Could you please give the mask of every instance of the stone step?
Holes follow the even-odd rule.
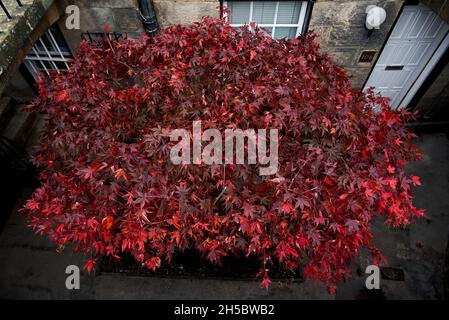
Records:
[[[2,35],[6,35],[7,31],[8,33],[10,29],[12,29],[19,19],[16,17],[11,18],[13,19],[9,19],[5,16],[7,15],[0,15],[0,34]]]
[[[23,6],[21,7],[18,6],[16,1],[3,0],[3,3],[6,7],[8,11],[12,18],[8,18],[4,11],[0,7],[0,43],[2,43],[6,37],[6,36],[15,26],[25,14],[29,6],[26,2],[22,2]]]
[[[0,98],[0,133],[7,127],[10,120],[14,114],[15,110],[14,105],[15,107],[15,104],[13,100],[9,97],[4,97]]]
[[[16,0],[2,0],[3,3],[11,17],[12,18],[8,18],[8,17],[4,11],[0,7],[0,22],[4,22],[13,21],[20,17],[21,16],[23,16],[34,0],[21,0],[21,2],[22,6],[19,6]],[[0,30],[4,30],[3,29],[0,25]]]
[[[15,115],[11,119],[8,125],[4,131],[3,131],[2,135],[10,139],[23,146],[25,144],[32,132],[32,130],[36,116],[34,113],[25,112],[18,110],[16,110]]]
[[[50,7],[55,3],[55,0],[21,0],[24,6],[19,6],[16,0],[2,0],[2,2],[7,7],[12,18],[8,19],[1,9],[0,12],[1,17],[0,30],[0,96],[3,91],[7,82],[5,77],[9,77],[9,72],[13,64],[17,57],[17,53],[21,50],[33,31],[37,26]]]
[[[2,0],[2,1],[10,15],[12,19],[9,19],[4,11],[0,7],[0,23],[13,21],[19,17],[19,16],[23,16],[28,7],[28,5],[26,2],[22,1],[22,6],[20,7],[17,2],[18,1],[12,0]],[[0,25],[0,30],[6,30],[1,26]]]

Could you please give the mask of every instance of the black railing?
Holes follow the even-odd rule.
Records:
[[[123,39],[127,36],[126,34],[114,32],[110,33],[100,32],[90,32],[89,31],[81,33],[81,39],[84,40],[88,41],[92,43],[100,43],[105,40],[110,39],[114,39],[118,41],[118,40]]]
[[[0,6],[1,8],[8,18],[8,19],[12,19],[12,17],[8,10],[1,0],[0,1]]]
[[[12,19],[11,11],[11,8],[7,8],[4,4],[3,1],[0,0],[0,7],[7,17],[8,19]],[[20,7],[24,6],[23,5],[20,0],[16,0],[17,5]]]

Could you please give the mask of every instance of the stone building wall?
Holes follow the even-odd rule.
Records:
[[[154,5],[159,25],[164,28],[174,24],[189,24],[201,20],[202,17],[207,15],[215,17],[219,17],[219,0],[153,0]]]
[[[0,77],[0,97],[3,92],[8,96],[14,98],[16,102],[24,103],[30,101],[34,98],[34,93],[22,75],[18,71],[21,63],[22,63],[30,49],[47,30],[62,17],[62,12],[57,3],[52,1],[52,3],[48,8],[32,32],[28,34],[26,29],[18,29],[16,41],[22,41],[21,37],[26,40],[22,43],[20,49],[16,50],[16,54],[13,58],[13,62],[9,67],[8,72]]]
[[[309,26],[309,30],[321,35],[318,39],[321,45],[323,51],[331,55],[336,63],[346,68],[350,73],[354,87],[358,88],[362,87],[385,42],[404,1],[394,0],[359,0],[355,1],[347,0],[317,0],[314,6]],[[368,5],[377,5],[384,8],[387,13],[386,21],[381,26],[379,30],[375,30],[369,38],[367,32],[364,26],[366,15],[365,10]],[[359,62],[360,56],[366,51],[370,51],[374,53],[371,62]]]
[[[65,26],[65,19],[60,20],[59,25],[72,51],[76,52],[78,48],[82,34],[87,33],[104,32],[103,23],[106,23],[112,32],[125,33],[131,38],[136,38],[144,32],[143,24],[138,9],[138,0],[60,0],[63,6],[74,4],[80,8],[80,30],[68,30]],[[159,27],[164,28],[174,24],[189,24],[200,20],[203,16],[208,15],[218,17],[219,13],[218,7],[219,5],[219,0],[152,0]]]
[[[0,39],[0,97],[3,91],[9,80],[17,71],[21,63],[32,46],[51,25],[57,21],[61,16],[60,11],[56,3],[51,0],[40,0],[29,3],[24,7],[26,11],[12,21],[10,25],[6,26],[4,21],[1,27],[2,33]],[[14,17],[16,12],[11,12]]]
[[[65,7],[71,4],[77,5],[80,9],[80,30],[67,30],[64,19],[59,20],[59,26],[72,52],[76,52],[78,48],[83,33],[101,33],[105,32],[103,24],[105,23],[112,32],[126,34],[131,38],[135,38],[144,32],[144,28],[142,22],[138,9],[138,0],[97,0],[93,1],[89,0],[60,0],[61,6]]]
[[[402,5],[403,0],[315,0],[309,28],[320,35],[319,41],[323,51],[333,56],[336,63],[348,69],[352,77],[353,85],[358,88],[362,87],[382,47]],[[217,8],[219,4],[219,0],[153,0],[154,5],[159,25],[163,28],[175,24],[188,24],[200,20],[202,16],[209,15],[219,17],[219,12]],[[377,30],[368,38],[364,25],[366,15],[365,10],[367,6],[373,4],[378,5],[385,8],[388,14],[386,22],[382,25],[380,30]],[[361,53],[368,51],[376,51],[371,63],[358,63]]]
[[[309,29],[320,35],[319,41],[323,51],[332,55],[336,63],[348,69],[355,87],[359,88],[363,85],[397,15],[403,2],[402,0],[317,0],[314,5],[310,22]],[[60,0],[65,5],[74,4],[79,6],[81,18],[81,30],[66,30],[65,25],[65,19],[61,19],[59,25],[72,51],[76,53],[83,32],[104,32],[103,23],[107,24],[112,31],[126,33],[131,37],[136,37],[144,31],[138,11],[138,0]],[[160,27],[165,28],[174,24],[189,24],[199,20],[206,15],[219,17],[219,0],[152,0],[157,19]],[[384,7],[388,14],[386,22],[369,37],[364,27],[365,9],[369,4],[374,4]],[[376,51],[371,63],[358,63],[359,59],[364,51]]]
[[[308,30],[321,35],[317,40],[321,45],[322,51],[332,56],[335,62],[348,70],[354,87],[358,89],[362,88],[369,75],[371,70],[379,55],[397,18],[405,1],[401,0],[315,0]],[[164,28],[174,24],[188,24],[200,20],[203,15],[219,16],[217,8],[219,0],[153,0],[154,5],[159,25]],[[438,106],[444,106],[449,97],[449,65],[444,70],[425,94],[419,103],[418,108],[424,110]],[[388,14],[385,23],[369,37],[364,25],[366,16],[365,10],[368,5],[377,5],[384,8]],[[419,0],[435,11],[440,17],[449,22],[449,0]],[[361,55],[370,55],[370,61],[361,60]]]
[[[374,64],[405,1],[401,0],[315,0],[309,24],[309,31],[319,34],[318,40],[321,45],[322,51],[332,56],[335,62],[348,70],[355,88],[362,88]],[[57,0],[59,11],[64,15],[65,7],[73,3],[80,8],[80,30],[67,30],[65,23],[65,16],[61,18],[58,23],[72,52],[76,53],[83,33],[105,32],[103,24],[106,23],[112,32],[125,33],[130,37],[137,37],[145,31],[138,10],[138,0]],[[204,15],[219,16],[219,0],[152,0],[158,23],[162,29],[174,24],[189,24],[200,20]],[[449,67],[446,67],[429,89],[419,103],[419,107],[423,110],[445,104],[449,97]],[[366,15],[365,11],[367,6],[372,4],[384,7],[388,15],[385,23],[369,37],[364,25]],[[446,20],[449,12],[449,0],[419,0],[431,8]],[[361,61],[362,55],[372,56],[368,61]]]

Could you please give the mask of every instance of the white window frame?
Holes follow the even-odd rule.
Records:
[[[278,10],[280,1],[268,1],[271,2],[276,2],[274,21],[274,24],[257,24],[258,27],[265,28],[272,28],[271,33],[272,38],[274,38],[275,32],[276,27],[297,27],[296,37],[298,37],[302,32],[306,18],[307,7],[308,5],[308,1],[300,1],[290,0],[297,2],[302,2],[299,16],[297,24],[277,24]],[[249,20],[250,24],[252,22],[253,8],[254,1],[250,1],[250,5]],[[248,24],[229,24],[233,27],[240,27]],[[223,3],[227,8],[227,1]],[[229,18],[227,14],[225,14],[225,18]]]
[[[31,73],[34,78],[37,79],[37,75],[40,71],[35,67],[39,64],[47,75],[49,75],[51,71],[55,71],[59,74],[61,70],[56,64],[55,62],[63,62],[65,66],[65,69],[69,69],[68,61],[71,60],[71,54],[68,50],[67,52],[62,50],[56,40],[51,30],[50,29],[46,31],[45,35],[51,44],[53,48],[47,47],[44,41],[40,38],[38,42],[43,49],[43,51],[35,44],[31,49],[24,60],[25,65]],[[44,63],[44,61],[48,61],[52,68],[48,68]],[[56,51],[52,50],[56,48]]]

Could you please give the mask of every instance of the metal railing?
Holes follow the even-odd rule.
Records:
[[[7,8],[7,6],[0,0],[0,7],[1,9],[8,19],[12,19],[13,18],[10,9],[11,11],[11,8]],[[16,0],[17,5],[20,7],[24,6],[23,5],[20,0]]]
[[[88,31],[86,32],[81,33],[81,39],[93,43],[101,42],[107,39],[114,39],[118,41],[118,40],[126,38],[126,34],[114,32],[109,33],[101,32],[90,32]]]

